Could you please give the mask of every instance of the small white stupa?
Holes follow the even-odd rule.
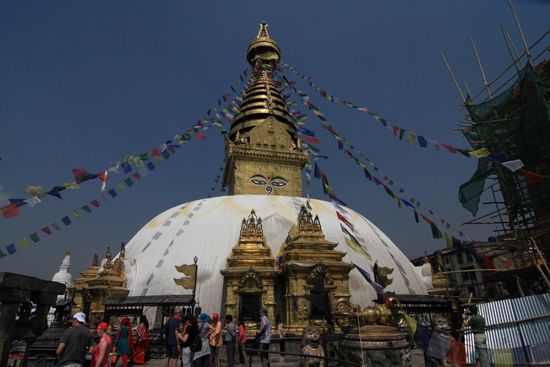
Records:
[[[60,283],[65,285],[66,287],[64,294],[57,296],[57,301],[63,300],[67,298],[68,294],[68,287],[74,286],[74,282],[72,276],[70,272],[70,262],[71,264],[70,255],[70,249],[66,255],[61,264],[57,273],[56,272],[52,278],[52,281]],[[48,324],[49,326],[54,319],[55,308],[51,307],[48,316]]]

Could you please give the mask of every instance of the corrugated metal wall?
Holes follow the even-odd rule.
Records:
[[[484,317],[486,322],[487,347],[490,349],[502,349],[526,347],[539,344],[550,341],[550,316],[529,321],[507,325],[491,327],[492,325],[514,321],[518,321],[540,316],[550,315],[550,294],[544,294],[532,296],[486,303],[478,305],[478,313]],[[474,344],[473,335],[470,331],[466,331],[465,334],[467,361],[472,362],[474,358]],[[550,350],[546,350],[541,357],[540,353],[538,359],[543,358],[550,362]],[[526,348],[527,354],[531,354],[530,348]]]

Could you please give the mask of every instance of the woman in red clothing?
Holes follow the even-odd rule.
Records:
[[[133,362],[139,364],[145,364],[145,353],[149,346],[149,324],[147,319],[145,315],[140,316],[140,324],[136,330],[137,334],[133,344]]]
[[[236,342],[236,354],[237,364],[247,364],[247,360],[246,351],[244,350],[246,341],[246,333],[243,318],[239,316],[237,320],[238,328],[238,338]]]
[[[102,321],[97,327],[95,331],[100,339],[99,343],[94,347],[94,352],[90,363],[90,367],[109,367],[109,352],[111,351],[113,344],[112,340],[107,331],[108,327],[108,324]]]

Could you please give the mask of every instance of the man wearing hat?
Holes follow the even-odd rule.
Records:
[[[221,323],[219,320],[219,315],[215,312],[212,317],[213,320],[211,325],[209,326],[209,330],[206,336],[210,338],[210,367],[219,367],[218,360],[219,347],[223,344],[221,330]]]
[[[71,367],[78,367],[83,365],[86,354],[93,354],[94,345],[92,333],[84,325],[86,316],[83,312],[78,312],[73,316],[72,327],[65,331],[62,335],[56,351],[58,358],[57,366],[62,367],[66,366]]]
[[[174,317],[169,321],[167,326],[166,341],[166,352],[165,367],[169,367],[170,359],[172,359],[172,367],[176,367],[179,356],[180,347],[178,341],[177,343],[176,331],[180,332],[181,324],[181,320],[183,313],[182,308],[177,308],[174,313]]]
[[[95,331],[100,339],[99,343],[95,346],[92,358],[90,363],[90,367],[109,367],[109,351],[111,351],[113,347],[113,342],[111,338],[108,334],[108,324],[105,322],[101,322],[96,327]]]

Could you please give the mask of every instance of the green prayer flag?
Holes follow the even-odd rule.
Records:
[[[149,160],[149,154],[147,153],[139,153],[139,159],[144,160]]]
[[[36,243],[40,241],[40,239],[37,233],[35,232],[30,235],[29,234],[29,238],[35,242]]]
[[[443,234],[441,232],[434,223],[430,223],[433,238],[443,238]]]
[[[87,206],[89,205],[85,205],[81,207],[82,210],[87,213],[91,213],[91,209]]]
[[[129,177],[124,180],[124,181],[128,187],[129,187],[133,186],[133,182],[130,177]]]

